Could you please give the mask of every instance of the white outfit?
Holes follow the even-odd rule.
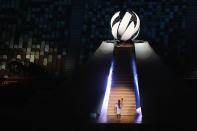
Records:
[[[120,109],[117,103],[115,106],[117,113],[117,114],[121,114],[122,103],[121,105],[120,103]]]

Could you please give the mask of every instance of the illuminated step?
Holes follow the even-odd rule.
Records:
[[[133,101],[129,102],[123,102],[123,105],[126,106],[132,106],[136,104],[135,101],[131,102]],[[111,101],[113,102],[109,102],[108,105],[109,106],[115,106],[117,103],[117,101]]]
[[[109,93],[115,95],[115,94],[119,95],[117,94],[125,95],[123,94],[127,95],[125,94],[134,95],[136,94],[132,93],[131,93],[127,91],[123,91],[119,90],[120,91],[113,91],[113,93]]]
[[[136,97],[134,95],[130,96],[132,95],[110,95],[111,98],[124,98],[122,99],[127,98],[129,98],[126,100],[130,99],[134,99]],[[110,98],[110,100],[111,100],[111,99]]]
[[[129,88],[124,88],[124,85],[118,85],[114,86],[111,90],[112,91],[118,90],[121,91],[119,90],[124,91],[122,90],[127,91],[133,91],[135,89]]]
[[[130,91],[134,91],[133,86],[130,84],[112,84],[111,88],[112,86],[111,91],[116,90],[123,90]],[[128,87],[126,88],[123,87]]]
[[[136,104],[135,102],[130,102],[126,103],[123,103],[123,106],[127,107],[125,106],[130,106],[130,107]],[[114,107],[115,106],[117,102],[112,102],[110,103],[109,103],[108,107],[113,106]]]
[[[127,89],[129,90],[125,89],[113,89],[115,90],[111,90],[111,94],[112,92],[116,93],[120,92],[121,93],[128,92],[126,93],[130,92],[131,93],[132,92],[133,94],[134,91]]]
[[[114,97],[109,99],[110,101],[114,101],[118,102],[118,100],[122,98],[119,97]],[[128,101],[135,101],[136,99],[132,97],[128,98],[123,98],[125,103],[126,99]],[[110,102],[109,101],[109,103],[110,103]]]
[[[117,86],[118,85],[114,86],[113,87],[111,90],[112,91],[117,91],[115,90],[120,91],[134,92],[134,88],[133,90],[132,87],[124,88],[121,87],[121,85]],[[123,86],[123,85],[122,84],[122,86]]]
[[[119,92],[122,93],[120,92],[126,93],[130,93],[134,94],[134,91],[130,90],[122,89],[116,89],[112,90],[114,89],[110,90],[113,91],[110,93],[115,93]]]
[[[126,99],[129,98],[135,98],[135,95],[134,94],[130,95],[124,94],[116,95],[118,94],[113,95],[115,94],[111,94],[110,97],[111,98],[123,98],[123,101],[125,97]]]
[[[131,95],[110,95],[110,100],[113,99],[119,99],[123,98],[123,100],[127,100],[134,99],[136,97],[134,95],[130,96]]]
[[[135,97],[135,94],[131,93],[120,93],[116,92],[118,93],[111,93],[110,96],[115,97],[115,96],[120,97],[124,97],[122,98],[127,97]]]
[[[126,110],[136,110],[136,106],[132,106],[128,105],[128,106],[123,105],[122,109],[123,111]],[[109,107],[108,105],[108,110],[114,110],[115,109],[115,105],[110,105]]]
[[[135,94],[128,92],[123,92],[125,91],[119,92],[118,91],[111,93],[112,97],[114,95],[120,96],[121,95],[125,95],[123,96],[127,95],[131,95],[130,96],[136,95]]]
[[[134,105],[127,105],[127,106],[123,104],[122,110],[123,108],[123,110],[126,109],[136,109],[136,106]],[[109,110],[110,108],[114,108],[116,106],[114,105],[110,105],[108,106]]]
[[[136,115],[136,112],[128,112],[126,113],[121,113],[121,115]],[[116,113],[111,112],[106,115],[116,115]]]
[[[132,112],[134,112],[132,113],[136,112],[136,109],[134,108],[132,109],[123,109],[122,108],[121,113]],[[116,113],[116,112],[115,108],[110,108],[108,111],[108,113]]]
[[[129,93],[130,94],[126,93],[120,93],[116,92],[118,93],[112,93],[111,92],[110,97],[113,96],[111,97],[115,97],[124,98],[122,99],[126,98],[135,97],[135,94]]]
[[[116,115],[108,115],[107,121],[109,122],[107,123],[135,123],[136,119],[136,115],[128,115],[130,116],[126,115],[122,115],[120,119],[119,118],[118,120]]]
[[[128,94],[132,96],[132,95],[136,95],[131,91],[127,91],[115,90],[114,92],[114,90],[109,94],[113,95],[111,94],[116,95],[120,95],[118,94],[123,95],[128,95]]]
[[[126,114],[127,113],[136,113],[136,109],[134,108],[132,109],[123,109],[121,110],[121,114],[125,114],[124,113]],[[109,109],[107,113],[109,114],[112,113],[116,114],[117,113],[115,109],[116,108],[112,108],[110,109]],[[130,115],[132,114],[127,114]]]
[[[123,104],[123,109],[135,108],[136,110],[136,105],[135,107],[133,103],[132,105],[130,104],[125,104],[127,105]],[[115,104],[110,104],[109,103],[108,108],[115,108]]]
[[[122,103],[125,105],[123,106],[128,106],[126,105],[131,106],[129,105],[134,104],[135,106],[136,102],[134,101],[130,101]],[[111,105],[111,104],[115,106],[115,105],[117,102],[118,101],[113,101],[108,104]]]
[[[136,94],[132,92],[134,91],[128,90],[120,90],[116,89],[118,90],[111,90],[111,93],[109,94],[118,94],[116,93],[122,94],[120,93],[126,94],[124,93]]]
[[[125,102],[125,101],[123,102],[124,105],[128,105],[131,106],[131,104],[135,105],[136,102],[135,101],[128,101],[128,102]],[[117,103],[117,100],[116,101],[114,100],[114,101],[111,101],[109,103],[110,106],[111,104],[115,106],[115,104]],[[130,105],[129,104],[130,104]]]
[[[123,103],[123,104],[127,104],[131,103],[135,104],[136,102],[136,100],[134,99],[128,98],[124,100]],[[120,98],[113,99],[115,98],[111,99],[108,100],[110,100],[109,103],[109,104],[113,103],[117,103],[119,99]]]
[[[133,101],[131,100],[126,100],[122,103],[125,104],[135,104],[136,103],[134,99]],[[116,104],[117,102],[117,100],[112,100],[111,98],[111,102],[110,100],[109,104]]]
[[[120,110],[123,112],[134,111],[136,111],[136,108],[134,107],[129,107],[131,108],[127,107],[129,108],[122,106],[124,107]],[[115,108],[116,107],[112,107],[108,109],[108,112],[112,111],[116,111]]]
[[[127,111],[136,111],[136,108],[134,107],[124,107],[120,110],[122,110],[122,112]],[[107,110],[109,111],[115,111],[115,107],[112,107]]]
[[[136,98],[135,100],[135,97],[130,97],[124,98],[123,96],[124,101],[123,99],[123,103],[126,103],[131,102],[129,103],[134,102],[135,102]],[[119,100],[123,97],[111,97],[109,100],[109,104],[112,100],[112,102],[118,102],[118,100]]]
[[[134,111],[121,111],[121,115],[132,115],[136,114],[136,111],[132,110]],[[117,114],[115,110],[111,111],[109,111],[108,110],[107,115],[116,115]]]
[[[121,115],[135,115],[136,113],[136,111],[129,111],[125,112],[121,112]],[[117,115],[115,111],[110,111],[112,112],[107,112],[107,115]]]
[[[136,109],[134,108],[132,109],[123,109],[122,108],[121,113],[136,113]],[[116,113],[116,112],[115,108],[110,108],[112,109],[109,109],[107,113]]]
[[[123,102],[124,103],[132,103],[136,102],[134,98],[131,100],[131,98],[125,98]],[[108,99],[110,100],[109,103],[111,102],[115,103],[113,102],[118,102],[119,99],[122,99],[120,98],[110,98],[112,99]]]
[[[124,91],[124,92],[132,92],[133,94],[134,90],[131,89],[118,89],[118,88],[117,89],[112,89],[111,92],[121,91],[122,92]],[[116,88],[116,87],[115,87]]]
[[[120,110],[125,111],[136,111],[136,107],[134,107],[126,106],[128,107],[124,106],[126,107],[122,106],[124,107]],[[115,106],[110,106],[109,108],[108,106],[108,111],[112,111],[111,110],[115,111]]]

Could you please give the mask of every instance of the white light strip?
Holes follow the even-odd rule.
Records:
[[[138,78],[136,64],[136,60],[135,62],[136,59],[134,54],[133,56],[134,58],[132,60],[132,65],[134,80],[135,89],[136,101],[136,109],[137,107],[136,111],[137,115],[136,123],[138,123],[138,124],[142,123],[142,114],[140,100],[140,95],[139,91]]]
[[[141,107],[140,107],[136,109],[136,112],[138,116],[136,122],[137,123],[139,124],[142,123],[142,114]]]
[[[113,65],[113,61],[110,68],[109,76],[108,77],[106,90],[103,102],[101,111],[99,119],[101,120],[98,120],[103,122],[103,123],[107,122],[107,112],[109,99],[111,87],[112,79]]]

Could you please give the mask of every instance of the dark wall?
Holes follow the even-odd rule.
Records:
[[[33,38],[33,42],[38,43],[42,41],[51,41],[55,42],[54,44],[64,45],[66,48],[69,42],[70,30],[71,5],[71,0],[52,1],[48,0],[1,0],[0,3],[0,33],[0,40],[1,44],[5,43],[6,42],[11,42],[18,43],[19,39],[23,39],[24,43],[28,41],[28,39]]]

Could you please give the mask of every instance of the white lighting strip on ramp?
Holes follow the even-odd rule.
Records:
[[[103,102],[101,111],[99,119],[99,121],[106,122],[107,122],[107,112],[109,99],[111,87],[112,79],[113,65],[113,61],[110,68],[109,76],[108,77],[106,90]]]

